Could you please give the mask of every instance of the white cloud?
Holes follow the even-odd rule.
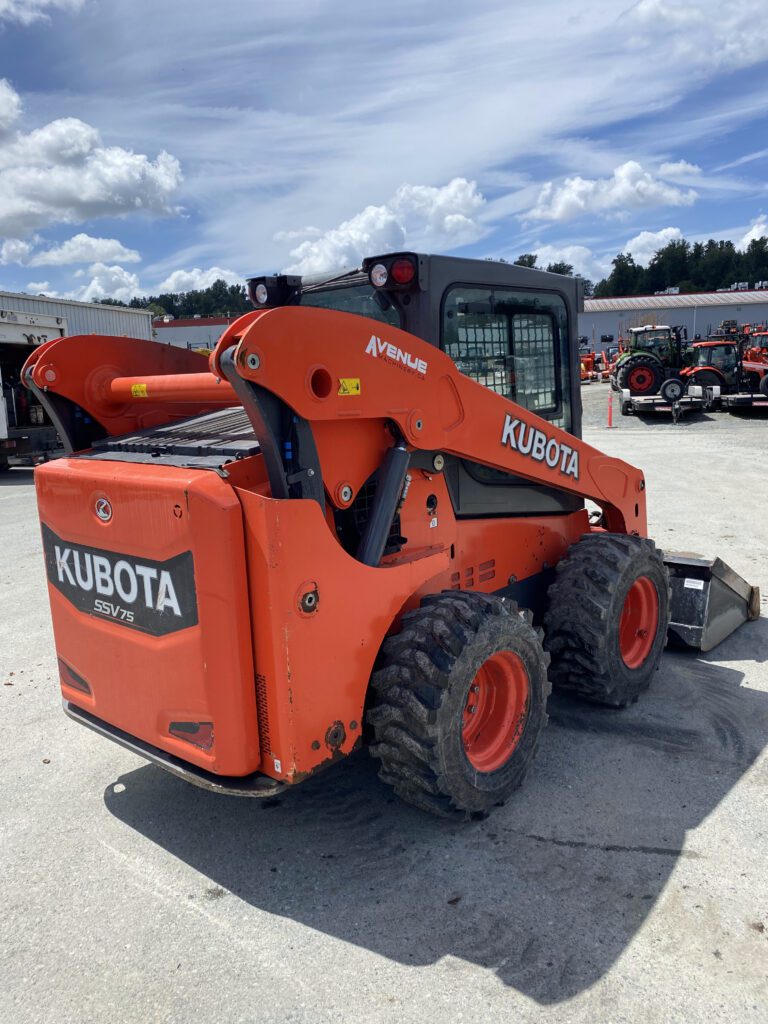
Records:
[[[21,99],[6,78],[0,79],[0,135],[5,134],[18,119],[21,113]]]
[[[610,178],[600,179],[585,179],[579,176],[568,178],[559,187],[550,181],[542,189],[536,205],[527,215],[535,219],[562,221],[588,215],[607,215],[619,213],[632,209],[649,208],[660,206],[689,206],[697,199],[697,193],[692,190],[685,191],[655,178],[636,161],[630,160],[617,167]]]
[[[128,249],[116,239],[93,237],[83,233],[79,233],[59,245],[35,254],[28,262],[28,266],[61,265],[114,261],[125,262],[140,262],[141,256],[136,250]]]
[[[443,187],[402,185],[388,202],[379,206],[369,206],[337,227],[318,236],[314,228],[310,237],[290,252],[294,262],[286,269],[288,273],[309,274],[358,265],[363,256],[405,248],[433,248],[437,250],[451,250],[478,240],[486,231],[475,218],[485,202],[475,183],[462,178],[456,178]]]
[[[29,282],[26,286],[26,290],[30,293],[38,294],[43,293],[47,293],[50,288],[50,283],[47,281],[41,281],[39,282]]]
[[[680,160],[675,162],[668,162],[662,163],[659,169],[659,175],[663,178],[674,180],[680,179],[684,180],[701,175],[702,171],[698,165],[692,164],[684,160]]]
[[[23,235],[37,228],[59,222],[74,223],[102,216],[115,216],[142,211],[158,214],[171,213],[170,200],[182,179],[179,161],[163,150],[155,160],[120,147],[103,147],[97,129],[76,118],[57,119],[29,133],[18,132],[9,136],[0,148],[0,234]],[[9,101],[0,95],[0,101],[7,110]]]
[[[752,222],[748,230],[736,244],[737,248],[743,250],[747,248],[752,241],[768,236],[768,219],[765,214],[761,214]]]
[[[627,39],[628,48],[633,49],[647,46],[649,33],[661,41],[669,58],[678,61],[682,67],[698,68],[704,61],[709,61],[713,68],[725,67],[730,70],[747,66],[757,60],[763,60],[768,46],[768,27],[763,0],[639,0],[628,13],[626,19],[627,27],[635,26],[640,34]]]
[[[50,12],[57,10],[74,11],[80,9],[84,5],[84,0],[0,0],[0,20],[15,21],[26,25],[48,16]]]
[[[140,293],[140,288],[138,276],[117,265],[109,266],[98,261],[89,268],[89,274],[91,278],[88,284],[67,296],[81,301],[90,302],[105,298],[111,298],[126,302]]]
[[[643,231],[628,241],[621,251],[631,254],[636,263],[646,267],[655,253],[669,242],[682,239],[683,235],[679,227],[667,227],[656,231]]]
[[[216,280],[223,280],[229,284],[236,284],[243,283],[242,276],[232,271],[215,266],[205,270],[195,268],[188,270],[178,270],[173,272],[153,290],[153,293],[176,293],[209,288]]]
[[[4,241],[0,246],[0,265],[15,263],[24,264],[28,258],[31,252],[33,247],[30,243],[20,239],[11,238]]]
[[[610,270],[610,262],[600,258],[588,247],[576,244],[567,245],[551,245],[535,246],[532,251],[536,252],[538,268],[546,269],[547,265],[558,262],[565,262],[573,266],[575,274],[585,277],[593,281],[601,280]]]

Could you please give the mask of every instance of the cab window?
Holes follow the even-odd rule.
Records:
[[[384,311],[375,299],[372,287],[367,283],[361,284],[313,289],[302,293],[300,300],[301,305],[319,307],[337,311],[352,313],[370,318],[397,327],[401,326],[400,314],[393,304]]]
[[[453,286],[446,293],[443,305],[442,328],[442,348],[454,361],[460,371],[495,392],[567,429],[571,426],[569,394],[568,324],[565,301],[557,295],[498,288],[490,291],[486,288]]]

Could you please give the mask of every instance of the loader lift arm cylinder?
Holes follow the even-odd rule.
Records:
[[[410,460],[410,455],[402,438],[387,452],[381,469],[373,503],[372,510],[357,552],[357,559],[365,565],[377,566],[381,560],[402,493]]]

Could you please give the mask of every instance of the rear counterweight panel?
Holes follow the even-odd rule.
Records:
[[[254,674],[241,507],[230,485],[215,472],[74,458],[60,460],[37,469],[36,481],[55,638],[64,699],[99,719],[158,748],[218,775],[247,776],[260,767]],[[171,723],[206,723],[198,736],[188,730],[176,736],[169,733]]]

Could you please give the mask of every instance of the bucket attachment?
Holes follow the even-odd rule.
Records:
[[[719,558],[709,559],[685,553],[665,553],[664,561],[669,571],[671,596],[671,617],[668,636],[671,643],[708,651],[720,643],[744,622],[760,618],[760,588],[750,585]]]

